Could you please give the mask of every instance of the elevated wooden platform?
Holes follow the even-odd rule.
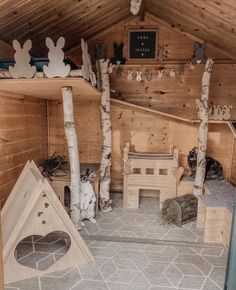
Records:
[[[101,92],[94,87],[87,81],[82,78],[77,77],[71,78],[56,78],[48,79],[50,78],[26,79],[0,79],[0,95],[5,96],[23,98],[27,96],[51,100],[57,100],[61,99],[61,88],[67,86],[71,86],[73,89],[73,94],[74,98],[78,98],[81,100],[100,100],[101,96]]]

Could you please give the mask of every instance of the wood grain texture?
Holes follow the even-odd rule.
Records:
[[[203,0],[197,1],[162,0],[158,1],[150,0],[147,7],[147,11],[175,27],[180,30],[185,31],[210,43],[221,50],[224,54],[233,59],[236,59],[236,55],[235,51],[236,45],[236,33],[235,28],[236,22],[235,13],[236,9],[235,2],[226,0],[220,1],[205,1]]]
[[[2,204],[5,201],[27,160],[32,159],[39,164],[47,157],[47,128],[46,101],[41,101],[36,99],[26,98],[22,100],[13,98],[8,98],[1,96],[0,101],[0,179],[0,199]]]
[[[119,0],[115,1],[101,0],[80,1],[66,0],[41,0],[37,1],[29,0],[25,1],[21,0],[5,0],[0,3],[0,32],[2,40],[10,44],[14,38],[21,41],[31,38],[34,44],[32,52],[34,56],[45,56],[47,51],[44,42],[45,37],[50,37],[55,40],[62,35],[66,37],[66,49],[69,49],[79,44],[81,38],[88,39],[96,35],[131,15],[129,10],[130,0]],[[212,1],[210,0],[191,1],[179,0],[145,0],[145,14],[152,14],[180,31],[190,34],[197,38],[207,41],[228,57],[234,59],[236,58],[236,33],[235,29],[236,23],[235,17],[236,5],[235,1],[231,0]],[[144,20],[144,13],[141,13],[141,20]],[[138,15],[135,19],[139,19]]]
[[[144,106],[151,109],[156,109],[179,117],[196,119],[196,109],[195,98],[199,98],[201,91],[201,80],[204,68],[204,65],[196,65],[194,70],[192,71],[186,66],[184,75],[179,75],[179,66],[187,64],[193,55],[194,40],[172,28],[153,18],[146,17],[144,22],[139,22],[138,18],[133,17],[126,21],[112,27],[107,31],[88,41],[91,56],[94,56],[95,48],[96,43],[106,43],[106,56],[110,58],[113,56],[113,42],[124,42],[123,56],[128,58],[128,33],[129,29],[140,28],[155,28],[158,32],[158,47],[164,46],[164,58],[162,62],[153,62],[129,60],[122,67],[123,71],[121,77],[117,76],[116,73],[118,66],[115,67],[110,78],[111,84],[111,88],[114,92],[112,97],[129,102],[133,104]],[[206,56],[214,57],[216,62],[212,75],[210,93],[210,102],[219,105],[232,105],[231,119],[236,119],[236,103],[235,99],[236,77],[236,65],[232,63],[221,63],[229,61],[221,54],[208,46],[206,52]],[[80,58],[81,52],[79,48],[72,53],[72,59],[79,63],[81,62]],[[142,71],[143,79],[140,83],[135,80],[136,72],[139,68]],[[148,81],[145,76],[146,69],[152,70],[152,80]],[[162,79],[158,79],[157,75],[159,69],[164,69],[164,75]],[[132,81],[127,79],[128,71],[133,70],[134,74]],[[176,77],[169,77],[169,69],[174,69],[176,73]]]
[[[131,151],[150,152],[167,152],[171,143],[180,149],[179,156],[180,165],[185,168],[185,174],[189,173],[187,162],[187,157],[190,150],[197,145],[198,125],[175,120],[149,112],[144,112],[138,109],[116,103],[112,103],[111,109],[112,125],[113,128],[112,139],[113,146],[112,151],[112,189],[122,189],[123,179],[123,148],[127,142],[131,142]],[[100,123],[100,119],[99,102],[91,102],[75,102],[74,106],[75,114],[75,121],[79,142],[80,159],[82,163],[99,163],[101,154],[102,138]],[[221,162],[224,168],[224,176],[228,177],[231,154],[230,147],[232,143],[232,133],[226,124],[210,124],[209,131],[208,154]],[[49,114],[49,153],[57,152],[63,155],[68,156],[66,141],[63,128],[63,115],[61,102],[50,101]]]
[[[27,96],[32,97],[46,99],[61,99],[62,97],[61,88],[69,86],[73,88],[73,93],[76,98],[83,99],[100,100],[101,96],[101,92],[100,92],[88,82],[84,78],[72,77],[70,78],[55,78],[51,79],[47,78],[20,79],[0,79],[0,84],[1,90],[7,94],[14,95],[21,97]]]

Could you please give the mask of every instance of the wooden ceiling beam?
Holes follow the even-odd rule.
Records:
[[[139,14],[139,19],[141,22],[145,21],[146,6],[146,0],[142,0],[142,1]]]

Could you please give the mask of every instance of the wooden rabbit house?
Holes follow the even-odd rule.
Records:
[[[179,166],[178,157],[178,150],[173,148],[167,153],[152,153],[130,152],[130,145],[128,142],[124,150],[124,160],[123,193],[123,206],[126,208],[139,208],[139,190],[154,190],[159,192],[160,202],[160,207],[162,206],[163,202],[169,198],[177,197],[177,186],[183,173],[183,168]]]

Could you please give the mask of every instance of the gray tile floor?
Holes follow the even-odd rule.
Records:
[[[201,243],[203,234],[201,230],[196,229],[196,222],[189,223],[180,228],[163,224],[160,218],[158,199],[148,198],[141,198],[140,209],[134,210],[121,208],[121,195],[117,194],[114,197],[114,210],[106,214],[98,213],[96,225],[86,221],[82,232],[91,251],[95,257],[96,261],[93,265],[86,265],[79,268],[73,268],[58,272],[6,285],[5,290],[89,290],[169,290],[173,289],[184,290],[216,290],[223,289],[227,252],[222,246]],[[63,239],[49,240],[48,244],[49,250],[45,246],[45,240],[38,239],[37,253],[43,255],[43,261],[36,261],[34,265],[42,267],[48,262],[44,255],[55,256],[62,255],[68,244]],[[32,254],[25,242],[23,247],[17,249],[17,258],[23,263],[28,261],[26,256]],[[121,242],[122,237],[132,237],[135,242]],[[151,239],[156,239],[158,244],[152,244]],[[120,242],[114,241],[118,236]],[[110,241],[104,241],[107,236]]]

